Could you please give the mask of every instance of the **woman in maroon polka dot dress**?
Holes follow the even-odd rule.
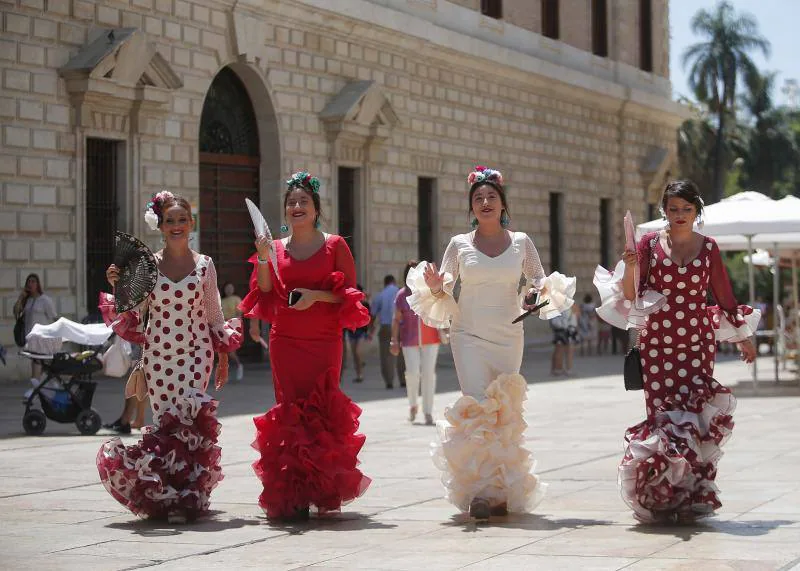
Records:
[[[145,302],[149,316],[146,331],[141,332],[140,311],[130,311],[118,316],[113,315],[113,297],[107,294],[101,295],[101,310],[112,323],[115,332],[124,338],[143,345],[142,360],[155,426],[145,427],[142,441],[126,447],[118,437],[105,443],[98,454],[97,463],[101,479],[111,495],[137,515],[167,519],[177,524],[195,518],[208,510],[210,493],[221,479],[220,448],[217,443],[220,426],[216,418],[217,402],[206,393],[216,352],[220,357],[216,375],[216,387],[220,390],[227,380],[227,353],[238,348],[242,340],[240,319],[223,320],[215,267],[210,257],[191,251],[188,240],[193,226],[190,204],[184,199],[163,191],[154,197],[150,212],[155,214],[165,242],[165,248],[156,254],[159,270],[157,285]],[[112,265],[106,272],[112,287],[118,278],[118,269]]]
[[[708,515],[721,506],[715,481],[718,461],[722,454],[721,447],[731,434],[735,399],[730,390],[713,378],[716,341],[738,342],[743,361],[750,362],[755,358],[755,350],[750,339],[760,316],[759,312],[736,301],[715,240],[693,231],[693,223],[702,212],[703,204],[696,186],[691,181],[676,181],[667,185],[661,203],[668,225],[665,231],[647,234],[638,243],[637,252],[626,251],[613,276],[599,268],[594,280],[604,301],[597,314],[613,325],[624,328],[643,324],[639,341],[647,419],[628,429],[625,436],[625,454],[619,469],[619,482],[623,498],[641,522],[673,521],[689,523]],[[637,293],[634,274],[637,265],[641,268]],[[718,305],[706,304],[710,292]]]
[[[256,438],[253,445],[261,454],[253,468],[264,486],[258,502],[270,519],[307,519],[311,505],[320,513],[334,511],[363,494],[371,481],[358,468],[358,454],[366,438],[357,432],[361,410],[339,388],[342,359],[342,330],[366,326],[370,319],[368,311],[361,303],[365,295],[357,289],[354,259],[344,238],[317,230],[320,212],[319,181],[305,172],[298,172],[288,182],[284,200],[285,216],[292,229],[290,238],[274,242],[278,267],[277,275],[269,260],[270,241],[261,235],[256,241],[257,254],[250,259],[255,266],[250,282],[250,291],[240,306],[246,317],[257,318],[271,323],[269,342],[273,382],[277,404],[265,414],[255,418]],[[302,295],[294,305],[288,306],[288,292],[294,291]]]

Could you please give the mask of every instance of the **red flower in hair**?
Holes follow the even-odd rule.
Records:
[[[311,178],[312,178],[310,174],[307,174],[305,178],[304,179],[304,183],[310,183]]]
[[[486,171],[487,167],[481,165],[478,165],[475,167],[475,171],[480,172]]]

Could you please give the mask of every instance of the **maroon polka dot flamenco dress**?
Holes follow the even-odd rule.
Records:
[[[597,310],[600,317],[619,328],[641,327],[639,344],[647,419],[625,431],[625,455],[619,468],[619,483],[623,499],[632,508],[637,519],[644,522],[663,521],[676,516],[697,518],[709,515],[721,506],[715,481],[722,446],[731,434],[736,401],[731,391],[712,377],[717,341],[740,342],[751,337],[760,317],[760,312],[736,302],[718,247],[712,238],[705,237],[699,256],[684,265],[679,265],[667,256],[656,233],[642,236],[637,248],[641,273],[636,303],[628,302],[621,293],[625,262],[620,262],[613,273],[598,267],[594,281],[600,292],[603,303]],[[718,305],[706,304],[710,292]]]
[[[157,284],[147,301],[150,313],[145,332],[141,331],[140,311],[134,310],[117,316],[114,312],[113,296],[102,293],[99,308],[118,336],[143,346],[142,359],[155,426],[144,427],[142,440],[126,447],[118,436],[106,442],[98,453],[97,464],[101,480],[111,495],[134,513],[143,517],[163,518],[176,511],[192,519],[207,511],[211,492],[223,477],[220,465],[221,450],[217,443],[221,425],[216,418],[217,402],[206,393],[214,361],[214,353],[235,351],[242,343],[241,320],[224,321],[214,265],[210,257],[201,254],[193,271],[176,283],[159,272]]]

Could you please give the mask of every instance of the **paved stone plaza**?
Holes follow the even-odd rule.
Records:
[[[253,427],[251,417],[273,403],[267,368],[251,369],[242,382],[227,387],[221,396],[223,461],[226,477],[213,496],[211,519],[179,528],[138,520],[116,503],[99,482],[94,460],[103,437],[80,437],[72,425],[49,424],[43,437],[24,437],[21,428],[20,384],[0,386],[0,548],[2,569],[268,569],[444,570],[449,569],[630,569],[755,570],[800,568],[800,454],[796,442],[800,417],[800,389],[764,381],[755,397],[746,367],[731,359],[718,364],[716,376],[738,391],[737,427],[721,461],[719,482],[724,506],[717,517],[695,527],[638,527],[616,491],[616,473],[624,427],[640,420],[642,395],[622,391],[619,357],[579,359],[572,379],[549,380],[546,352],[529,352],[522,372],[531,382],[527,411],[529,443],[539,460],[538,471],[549,485],[546,498],[533,515],[517,515],[478,526],[458,514],[442,498],[442,489],[427,452],[434,428],[408,424],[404,393],[384,389],[372,362],[364,386],[354,387],[346,371],[344,388],[363,406],[362,427],[368,438],[362,457],[364,471],[375,480],[368,492],[339,515],[296,525],[270,525],[256,504],[260,484],[251,471]],[[108,422],[118,411],[122,380],[100,382],[94,405]],[[455,373],[448,355],[442,355],[436,413],[455,399]],[[767,361],[759,364],[764,378],[771,372]]]

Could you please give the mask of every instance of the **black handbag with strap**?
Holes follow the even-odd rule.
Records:
[[[627,391],[643,389],[643,375],[639,345],[639,331],[637,330],[636,338],[631,348],[625,356],[623,373],[624,381],[624,386]],[[647,271],[644,284],[648,284],[651,264],[650,261],[658,234],[651,239],[649,244],[650,250],[648,256]]]
[[[15,342],[18,347],[24,347],[26,342],[25,327],[25,312],[23,311],[17,319],[14,326],[13,333]]]

